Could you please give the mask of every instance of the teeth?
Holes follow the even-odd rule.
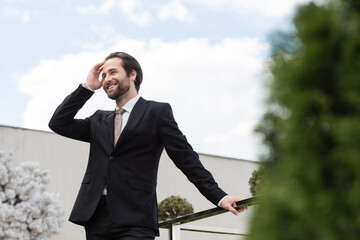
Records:
[[[114,88],[116,84],[112,84],[108,86],[107,89],[108,90]]]

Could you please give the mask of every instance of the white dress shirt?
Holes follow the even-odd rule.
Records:
[[[122,115],[122,126],[121,131],[123,130],[127,123],[131,112],[137,101],[138,101],[140,97],[139,93],[137,96],[132,99],[128,102],[122,107],[125,111]],[[94,90],[89,87],[86,83],[82,83],[82,86],[87,89],[91,91],[95,92]],[[115,110],[117,110],[119,109],[117,106]]]
[[[131,112],[133,108],[139,99],[140,97],[139,93],[138,95],[133,98],[129,101],[122,107],[125,111],[122,115],[122,117],[121,132],[122,132],[127,123]],[[117,110],[120,108],[116,107],[116,111]]]

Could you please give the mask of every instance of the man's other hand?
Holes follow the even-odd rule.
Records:
[[[220,205],[223,208],[228,210],[234,214],[235,215],[237,215],[242,212],[246,210],[247,210],[248,206],[246,205],[244,205],[236,206],[236,202],[241,200],[244,199],[238,196],[226,196],[228,197],[224,198]]]

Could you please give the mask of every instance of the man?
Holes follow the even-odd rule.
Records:
[[[142,79],[142,70],[137,60],[128,54],[121,52],[116,52],[111,54],[103,61],[92,67],[88,75],[86,82],[81,85],[62,102],[55,112],[49,123],[49,127],[55,132],[61,135],[90,143],[90,152],[86,172],[82,182],[81,187],[69,220],[77,224],[84,225],[87,239],[113,239],[128,240],[139,239],[143,240],[154,239],[158,232],[156,186],[158,165],[160,156],[164,147],[175,164],[209,201],[226,209],[237,215],[241,210],[234,209],[234,204],[241,197],[229,196],[220,189],[210,173],[202,165],[197,154],[193,150],[179,129],[175,121],[169,104],[146,100],[140,97],[138,93]],[[74,119],[75,115],[97,89],[102,87],[110,99],[116,100],[116,111],[97,111],[91,116],[85,119]]]

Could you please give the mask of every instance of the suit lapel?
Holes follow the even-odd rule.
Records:
[[[111,147],[114,146],[114,125],[115,111],[112,111],[112,112],[106,115],[103,120],[105,127],[105,128],[107,132],[106,137],[107,135],[107,142],[110,143],[111,143]]]
[[[120,137],[115,147],[116,148],[123,143],[125,138],[129,136],[139,123],[142,118],[148,107],[148,102],[141,97],[139,99],[132,110],[127,123],[125,127],[121,133]]]

